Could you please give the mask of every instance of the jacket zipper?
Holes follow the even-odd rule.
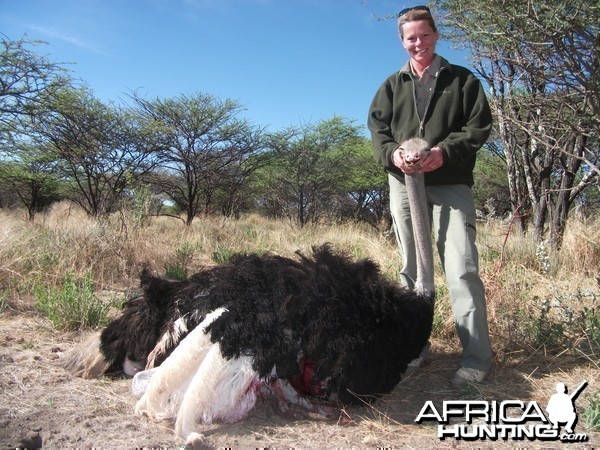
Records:
[[[428,112],[431,101],[436,89],[438,80],[441,73],[445,68],[441,66],[436,77],[430,94],[422,118],[420,118],[419,129],[419,137],[424,139],[424,122]],[[416,86],[417,85],[413,84],[413,97],[415,104],[415,110],[418,111],[418,108],[416,96]],[[413,77],[413,83],[415,82]]]

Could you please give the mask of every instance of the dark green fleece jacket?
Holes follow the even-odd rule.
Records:
[[[408,63],[399,71],[387,78],[376,93],[369,110],[368,125],[371,132],[373,149],[376,161],[387,171],[403,182],[404,178],[403,172],[392,164],[392,154],[401,143],[413,137],[423,137],[432,147],[438,146],[444,150],[444,165],[436,170],[425,174],[425,183],[429,185],[456,184],[473,185],[473,171],[477,152],[487,140],[492,126],[492,114],[480,81],[466,68],[451,64],[442,58],[440,71],[435,84],[433,93],[422,121],[420,121],[417,111],[414,83]]]

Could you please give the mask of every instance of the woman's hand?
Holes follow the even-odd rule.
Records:
[[[392,158],[394,165],[407,174],[410,174],[416,172],[431,172],[441,167],[444,162],[443,150],[439,147],[433,147],[426,158],[418,165],[412,164],[408,165],[405,161],[401,150],[397,148],[394,152]]]
[[[435,170],[443,166],[444,162],[444,158],[443,151],[440,147],[433,147],[430,152],[428,156],[424,159],[420,166],[419,171],[424,172],[430,172]]]

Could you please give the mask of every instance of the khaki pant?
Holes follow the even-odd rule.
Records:
[[[443,267],[458,335],[463,348],[462,367],[484,370],[489,370],[492,364],[492,353],[489,337],[484,286],[479,276],[478,253],[475,244],[476,231],[475,227],[476,219],[473,194],[471,188],[466,185],[426,186],[434,240]],[[401,249],[404,263],[400,273],[400,283],[412,290],[416,276],[416,252],[411,223],[410,211],[405,186],[390,174],[389,178],[390,192],[390,206],[397,242]]]

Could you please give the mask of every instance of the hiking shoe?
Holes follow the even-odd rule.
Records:
[[[428,355],[431,347],[430,342],[427,342],[426,344],[421,351],[420,356],[416,358],[407,364],[407,372],[411,372],[419,368]]]
[[[462,367],[457,370],[452,380],[453,386],[459,389],[465,387],[469,383],[476,383],[483,382],[486,378],[488,374],[488,371],[481,370],[470,368],[466,368]]]

